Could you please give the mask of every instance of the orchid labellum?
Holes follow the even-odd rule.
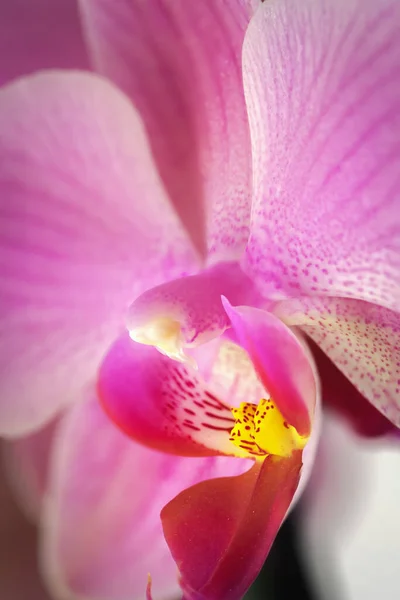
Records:
[[[184,600],[240,600],[260,570],[283,520],[304,486],[314,458],[319,432],[321,390],[338,390],[348,404],[370,401],[375,418],[400,426],[400,146],[400,3],[396,0],[201,0],[80,0],[77,9],[73,1],[74,36],[87,51],[77,70],[45,70],[15,79],[0,89],[1,361],[0,433],[12,441],[8,451],[27,507],[42,526],[42,567],[55,597],[137,600],[146,594],[160,600],[182,593]],[[334,363],[344,383],[337,387],[322,365],[324,360]],[[40,67],[32,50],[29,72]],[[61,59],[47,66],[74,66]]]

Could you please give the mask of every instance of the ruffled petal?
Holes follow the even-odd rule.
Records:
[[[165,452],[186,456],[205,456],[214,454],[243,455],[229,440],[230,433],[235,423],[230,407],[241,400],[258,402],[264,394],[250,362],[236,346],[231,351],[231,362],[226,356],[233,344],[226,342],[217,349],[214,368],[206,367],[205,374],[166,357],[153,348],[134,343],[126,333],[116,341],[107,354],[99,371],[98,388],[99,397],[109,417],[129,436],[142,444]],[[246,384],[234,386],[223,373],[224,367],[231,367],[231,379],[241,374]],[[208,347],[204,346],[199,354],[208,354]],[[239,366],[239,371],[235,372],[235,361]],[[213,391],[217,385],[218,393]]]
[[[245,307],[232,307],[225,298],[224,305],[240,344],[248,353],[260,379],[287,421],[297,430],[300,435],[309,435],[311,430],[311,424],[316,404],[317,392],[316,378],[311,361],[304,346],[290,329],[272,314],[257,308]]]
[[[76,0],[14,0],[10,2],[3,0],[0,4],[0,86],[14,78],[45,68],[89,68],[89,63],[82,34],[77,4]]]
[[[179,589],[176,566],[171,556],[163,535],[160,517],[161,508],[183,489],[205,479],[242,473],[247,466],[244,461],[226,458],[184,459],[149,450],[132,442],[111,424],[96,401],[88,401],[74,407],[61,425],[54,453],[47,508],[43,525],[43,566],[50,586],[54,593],[64,597],[74,594],[80,598],[124,600],[142,600],[145,596],[148,572],[152,579],[152,594],[155,599],[165,600],[178,596]]]
[[[400,315],[387,309],[361,301],[336,298],[306,299],[285,301],[276,306],[276,312],[289,326],[297,326],[310,336],[360,392],[389,419],[400,427]]]
[[[0,91],[0,141],[1,253],[0,432],[9,435],[20,434],[39,427],[63,406],[77,398],[87,382],[93,379],[96,368],[109,345],[123,328],[124,313],[132,299],[146,289],[167,279],[189,273],[197,267],[197,259],[189,241],[169,203],[154,167],[142,126],[130,103],[117,89],[97,76],[74,73],[63,74],[54,72],[22,79]]]
[[[118,84],[131,98],[144,120],[161,176],[182,219],[199,248],[211,250],[217,258],[226,259],[237,258],[247,242],[251,193],[251,153],[242,79],[241,52],[244,35],[250,16],[248,0],[189,2],[185,0],[149,0],[145,2],[138,0],[80,0],[87,37],[95,68]]]
[[[249,28],[244,46],[244,78],[253,146],[254,196],[250,241],[247,248],[246,267],[266,292],[286,295],[317,294],[358,298],[392,308],[398,308],[400,301],[400,111],[400,3],[395,0],[301,0],[269,0],[257,11]]]
[[[294,496],[300,478],[301,452],[295,452],[291,458],[279,458],[270,456],[261,463],[257,463],[246,473],[236,477],[227,477],[204,482],[184,491],[165,507],[161,514],[165,537],[180,571],[181,583],[185,600],[240,600],[259,572]]]

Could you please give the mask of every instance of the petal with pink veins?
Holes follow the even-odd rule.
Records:
[[[16,0],[11,2],[4,0],[0,3],[0,84],[2,85],[12,79],[45,68],[89,68],[89,62],[83,37],[77,4],[76,0]]]
[[[299,327],[312,338],[359,391],[392,422],[400,427],[400,315],[385,308],[358,300],[338,298],[323,298],[317,299],[306,298],[294,300],[284,301],[276,306],[275,313],[289,325]]]
[[[313,294],[358,298],[396,309],[400,303],[400,39],[400,2],[392,0],[268,0],[256,13],[247,31],[243,54],[244,81],[253,147],[254,195],[250,238],[245,261],[246,270],[271,294],[271,289],[284,296]]]
[[[316,375],[311,358],[305,347],[291,330],[274,315],[263,310],[250,307],[232,307],[227,300],[223,299],[224,305],[239,343],[248,353],[262,383],[273,399],[284,417],[297,430],[300,435],[309,435],[317,399],[317,386]]]
[[[161,515],[166,539],[180,572],[181,582],[185,600],[240,600],[256,577],[263,564],[275,537],[291,503],[299,482],[302,463],[301,452],[297,451],[289,458],[268,457],[262,462],[256,463],[247,473],[234,477],[226,477],[200,483],[182,492],[163,509]]]
[[[164,538],[159,514],[163,506],[184,489],[206,479],[243,473],[248,462],[224,457],[194,458],[190,459],[170,456],[149,450],[131,441],[114,427],[99,406],[96,399],[73,407],[62,423],[54,450],[47,506],[42,533],[42,549],[43,567],[52,590],[60,595],[74,594],[80,598],[124,600],[141,600],[145,597],[148,573],[152,579],[152,594],[155,599],[164,600],[178,596],[179,590],[177,569]]]
[[[238,347],[231,349],[232,362],[227,362],[227,346],[234,346],[229,342],[222,343],[216,353],[213,367],[204,374],[163,355],[154,348],[135,343],[125,334],[116,341],[107,354],[99,371],[98,392],[100,400],[108,416],[129,436],[144,445],[166,452],[183,456],[205,456],[214,454],[245,455],[228,440],[235,423],[230,407],[241,401],[253,401],[256,405],[265,394],[256,376],[251,363]],[[244,382],[229,382],[223,371],[228,364],[234,370],[230,372],[241,376]],[[208,354],[208,345],[198,349],[198,354]],[[232,363],[238,362],[240,369],[236,374]]]
[[[99,397],[108,415],[126,434],[143,444],[170,453],[191,456],[219,453],[246,455],[228,439],[236,422],[230,409],[248,401],[257,406],[262,399],[271,397],[283,416],[282,420],[296,428],[298,434],[305,438],[310,435],[317,397],[317,377],[311,356],[293,332],[275,316],[263,310],[246,307],[232,308],[224,298],[224,304],[236,335],[238,344],[223,338],[200,346],[191,353],[199,367],[198,371],[187,365],[169,358],[151,346],[134,343],[127,334],[121,336],[112,346],[102,362],[97,383]]]
[[[40,427],[62,407],[79,397],[85,385],[92,380],[101,358],[124,326],[124,313],[132,299],[149,287],[197,269],[197,256],[170,205],[155,169],[142,125],[128,99],[109,83],[97,76],[79,73],[50,72],[22,79],[0,90],[0,212],[1,333],[0,360],[1,397],[0,404],[0,432],[7,435],[19,435]]]
[[[241,62],[243,38],[250,18],[251,4],[248,0],[203,0],[199,2],[156,0],[119,0],[80,0],[86,36],[94,67],[121,87],[131,98],[144,120],[160,173],[181,218],[191,234],[198,248],[211,250],[218,259],[227,260],[238,257],[247,242],[251,199],[251,153],[247,115],[244,99]]]

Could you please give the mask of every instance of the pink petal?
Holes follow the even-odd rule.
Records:
[[[0,4],[0,85],[9,80],[44,68],[88,68],[88,60],[82,34],[77,4],[76,0],[3,0]]]
[[[228,477],[200,483],[184,491],[164,508],[161,514],[165,536],[180,570],[185,600],[241,600],[261,568],[292,500],[300,478],[301,452],[295,452],[291,458],[268,457],[261,463],[256,463],[247,473],[234,477]]]
[[[282,302],[276,307],[276,312],[289,326],[298,326],[311,337],[361,393],[389,419],[400,427],[400,315],[387,309],[361,301],[337,298],[313,299],[306,298]]]
[[[243,272],[236,262],[222,262],[191,276],[178,278],[146,291],[134,301],[128,312],[127,325],[134,340],[136,332],[143,333],[160,317],[166,318],[173,321],[179,325],[179,344],[184,348],[193,348],[198,347],[224,333],[231,325],[221,300],[222,295],[229,297],[230,301],[235,304],[244,304],[255,305],[266,302],[259,294],[252,282]]]
[[[394,424],[389,420],[370,403],[335,365],[317,345],[308,340],[310,344],[320,378],[322,388],[321,393],[325,407],[327,407],[338,414],[344,417],[355,432],[364,437],[379,437],[391,433],[395,434],[398,431]]]
[[[400,175],[400,36],[400,4],[395,0],[301,0],[269,0],[257,11],[248,32],[244,47],[244,76],[253,144],[254,168],[254,199],[250,242],[247,249],[246,268],[267,289],[289,296],[314,293],[365,299],[392,308],[398,307],[400,300]]]
[[[289,423],[295,427],[300,435],[309,435],[311,428],[311,422],[315,408],[317,395],[316,378],[312,363],[303,346],[291,330],[272,314],[259,309],[248,307],[232,307],[225,298],[224,305],[240,344],[248,352],[260,379]]]
[[[241,397],[241,401],[252,401],[257,404],[264,394],[249,360],[243,369],[243,351],[235,358],[233,347],[228,349],[233,357],[233,364],[226,361],[225,348],[221,346],[219,354],[215,359],[216,369],[208,375],[165,357],[154,348],[135,343],[125,334],[113,345],[103,361],[99,374],[98,391],[100,399],[109,417],[129,436],[144,445],[166,452],[183,456],[205,456],[215,454],[233,454],[237,449],[228,439],[235,422],[230,408]],[[231,368],[230,377],[237,379],[240,374],[246,383],[239,385],[236,380],[235,390],[231,389],[223,368]],[[219,385],[220,396],[213,393],[213,387]],[[208,346],[203,346],[202,352],[208,354]],[[239,363],[239,369],[235,372],[235,362]]]
[[[169,203],[154,167],[141,123],[127,99],[107,82],[96,76],[76,73],[61,74],[53,72],[23,79],[0,91],[0,141],[1,253],[0,432],[10,435],[21,434],[38,427],[53,416],[59,409],[79,397],[84,386],[93,379],[97,367],[106,350],[124,326],[124,313],[131,301],[145,289],[170,278],[190,272],[197,264],[194,252]]]
[[[55,452],[47,513],[43,524],[44,568],[53,591],[69,591],[80,597],[119,600],[142,600],[145,596],[148,572],[152,578],[152,592],[154,599],[178,597],[178,573],[163,536],[160,518],[161,508],[183,489],[205,479],[241,473],[246,466],[244,461],[226,458],[183,459],[148,450],[132,442],[117,430],[104,415],[97,401],[89,401],[73,408],[62,425]]]
[[[95,68],[118,84],[132,99],[144,120],[162,178],[183,221],[199,248],[207,247],[224,259],[237,258],[247,240],[251,192],[251,154],[246,110],[244,100],[241,64],[241,51],[244,35],[249,19],[249,2],[245,0],[222,1],[206,0],[199,2],[156,0],[119,0],[81,0],[83,18]]]

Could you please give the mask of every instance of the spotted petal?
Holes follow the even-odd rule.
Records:
[[[80,0],[87,39],[95,68],[120,86],[131,98],[144,120],[159,170],[174,204],[198,247],[208,248],[221,258],[236,258],[247,240],[251,191],[251,153],[242,79],[241,52],[244,35],[250,16],[251,3],[246,0],[203,0],[199,2],[183,0],[118,0]]]
[[[334,298],[304,299],[285,301],[277,305],[276,312],[287,324],[298,326],[311,337],[364,396],[389,419],[400,427],[400,314],[366,302],[348,299]]]
[[[197,268],[196,255],[169,202],[155,169],[140,120],[128,100],[113,86],[97,76],[79,73],[50,72],[19,80],[0,90],[0,280],[0,339],[0,432],[8,435],[21,434],[38,427],[53,416],[61,407],[79,398],[84,386],[93,379],[101,357],[123,327],[123,315],[131,300],[148,287]]]
[[[266,291],[287,295],[316,294],[357,298],[397,309],[400,303],[400,40],[400,2],[393,0],[268,0],[256,13],[247,33],[244,49],[244,78],[253,146],[254,198],[250,239],[247,250],[246,266]]]
[[[378,437],[390,434],[395,435],[398,430],[394,424],[368,400],[350,381],[316,344],[309,338],[308,342],[311,347],[313,356],[315,360],[321,383],[321,394],[326,408],[344,417],[347,423],[355,432],[364,437]]]

